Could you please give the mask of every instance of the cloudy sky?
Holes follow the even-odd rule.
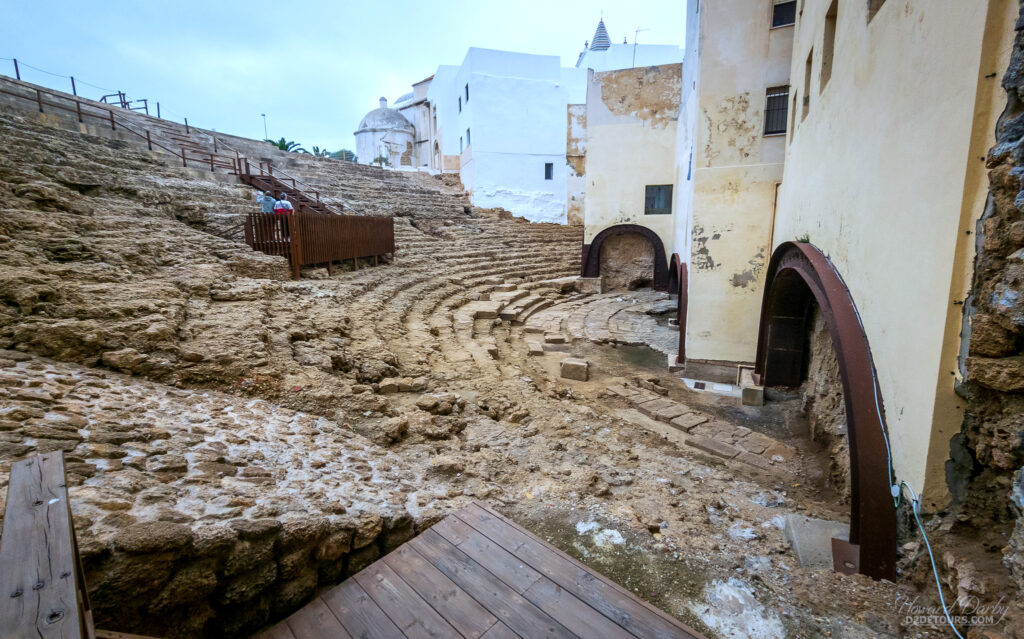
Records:
[[[140,1],[0,0],[0,58],[19,59],[23,80],[69,91],[70,81],[34,70],[27,65],[64,76],[74,75],[82,96],[97,98],[105,92],[96,87],[124,91],[131,97],[160,101],[163,116],[243,136],[263,138],[262,113],[266,113],[269,135],[330,149],[354,148],[352,132],[382,94],[392,102],[415,82],[432,74],[439,64],[459,64],[470,46],[561,56],[563,66],[573,66],[585,40],[591,39],[602,11],[612,42],[634,41],[634,31],[640,27],[639,43],[683,45],[685,0],[565,1],[423,0],[236,2],[213,0]],[[0,59],[0,73],[14,75],[12,62]]]

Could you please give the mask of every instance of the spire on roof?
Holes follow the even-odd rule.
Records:
[[[596,30],[591,44],[589,49],[596,51],[609,49],[611,42],[602,17],[600,20]]]

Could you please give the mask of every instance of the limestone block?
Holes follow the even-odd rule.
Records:
[[[544,335],[545,343],[552,344],[562,344],[566,343],[566,335],[559,333],[547,333]]]
[[[663,398],[656,399],[639,404],[637,408],[644,414],[650,417],[655,418],[657,411],[665,409],[677,404],[671,400]]]
[[[686,407],[680,404],[673,402],[673,404],[655,412],[654,417],[662,421],[670,422],[671,420],[684,414],[689,411]]]
[[[528,353],[529,356],[543,356],[545,353],[543,346],[540,342],[534,341],[527,341]]]
[[[576,286],[577,290],[581,293],[596,294],[601,294],[603,291],[603,280],[601,277],[591,278],[585,278],[581,277],[577,279]]]
[[[588,381],[589,377],[589,362],[585,360],[574,358],[564,358],[560,364],[560,371],[561,377],[578,381]]]
[[[742,404],[749,406],[764,406],[764,386],[750,386],[742,388]]]
[[[785,517],[784,536],[794,551],[801,566],[818,568],[823,567],[828,568],[833,566],[831,547],[831,538],[849,539],[849,525],[838,522],[809,518],[805,516],[796,514],[790,514]]]
[[[708,416],[697,413],[688,413],[678,417],[670,422],[675,427],[688,431],[695,426],[698,426],[708,421]]]
[[[738,449],[730,445],[711,438],[697,435],[688,437],[685,443],[698,449],[726,459],[731,459],[737,456],[740,452]]]

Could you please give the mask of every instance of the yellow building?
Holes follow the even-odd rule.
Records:
[[[681,100],[681,64],[671,64],[603,72],[589,71],[585,115],[585,140],[569,138],[570,149],[585,148],[584,220],[585,224],[583,274],[589,277],[602,276],[606,290],[651,286],[663,290],[668,287],[668,269],[667,248],[672,246],[675,230],[674,197],[677,121]],[[572,119],[575,107],[571,105],[569,113]]]
[[[1018,4],[1008,0],[963,3],[952,0],[874,0],[870,3],[801,0],[793,43],[790,122],[763,306],[755,378],[767,385],[797,386],[803,379],[806,358],[816,357],[808,345],[812,317],[819,312],[829,330],[844,394],[854,481],[851,543],[860,545],[861,561],[895,543],[895,517],[888,492],[891,484],[905,481],[924,497],[924,507],[943,506],[949,499],[945,473],[952,437],[960,431],[964,404],[956,395],[964,304],[970,287],[975,239],[972,232],[984,208],[988,190],[984,157],[993,143],[997,119],[1006,101],[997,77],[1008,65]]]

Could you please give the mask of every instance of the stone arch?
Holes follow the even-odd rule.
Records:
[[[679,346],[676,361],[677,366],[685,365],[685,346],[688,300],[688,266],[677,253],[673,253],[669,270],[668,293],[677,294],[677,319],[679,331]]]
[[[785,242],[775,250],[769,263],[761,313],[754,381],[765,386],[796,386],[800,384],[807,345],[808,324],[812,302],[816,302],[827,324],[838,361],[846,411],[850,457],[851,503],[850,541],[833,540],[834,569],[844,573],[860,572],[874,578],[894,579],[896,554],[896,513],[889,482],[890,465],[886,442],[886,429],[880,391],[867,338],[863,330],[850,292],[825,255],[810,243]]]
[[[668,270],[665,250],[660,238],[650,229],[636,224],[621,224],[606,228],[596,235],[590,244],[583,245],[583,253],[581,265],[581,276],[586,277],[598,277],[600,273],[600,263],[602,246],[610,238],[630,234],[640,235],[650,243],[654,251],[654,257],[652,287],[656,290],[664,291],[668,289]]]

